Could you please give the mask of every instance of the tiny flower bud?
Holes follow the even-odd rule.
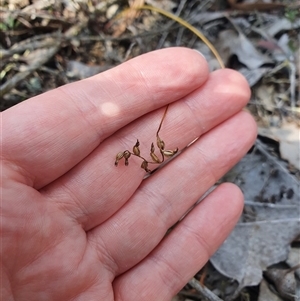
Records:
[[[129,159],[129,158],[131,155],[131,153],[127,150],[126,149],[123,153],[123,155],[125,159]]]
[[[167,150],[163,151],[163,154],[168,157],[172,157],[174,155],[178,152],[178,148],[174,149],[176,150]]]
[[[140,144],[138,139],[137,141],[133,148],[133,152],[136,156],[140,156],[140,151],[139,146]]]
[[[150,155],[153,161],[157,163],[161,163],[161,161],[157,156],[155,153],[151,152]]]
[[[151,149],[150,152],[153,153],[154,153],[155,149],[153,142],[151,145]]]
[[[120,152],[116,155],[115,166],[118,166],[118,162],[123,158],[124,154],[123,152]]]
[[[146,172],[150,172],[152,171],[148,169],[148,162],[144,160],[141,165],[141,169],[142,167]]]
[[[164,150],[165,146],[165,144],[163,140],[162,141],[158,135],[157,138],[157,145],[160,150]]]

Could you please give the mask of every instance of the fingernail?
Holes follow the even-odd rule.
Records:
[[[196,49],[192,49],[196,52],[199,53],[202,57],[206,59],[204,55],[199,51]]]

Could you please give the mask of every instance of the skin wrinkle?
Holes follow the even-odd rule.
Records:
[[[34,187],[37,185],[37,182],[35,178],[34,180],[29,171],[27,171],[27,174],[30,174],[31,182],[32,180],[32,185],[30,185]],[[52,154],[49,154],[49,160],[52,156],[52,161],[57,163],[58,162],[60,161],[60,158],[54,157],[53,156]],[[48,152],[46,145],[42,145],[43,154]],[[30,154],[30,157],[35,158],[42,156],[40,155],[42,154],[36,155],[38,154]],[[51,142],[53,139],[50,138],[52,137],[47,137],[47,144],[51,144]],[[52,138],[57,138],[54,136],[57,136],[57,132],[53,132]],[[34,150],[38,149],[38,145],[33,151]],[[21,163],[18,163],[20,167],[21,167]],[[58,135],[61,135],[60,131]],[[60,147],[64,147],[62,144]],[[26,164],[28,164],[28,161],[26,161]],[[44,142],[45,140],[41,141]],[[17,160],[20,161],[21,159]],[[39,188],[40,187],[35,187],[37,188]],[[68,148],[70,148],[69,145]],[[44,154],[42,155],[43,157],[44,155]],[[48,142],[49,140],[50,142]],[[38,166],[37,164],[36,166]],[[66,143],[67,145],[67,142]],[[63,162],[62,163],[63,165]]]
[[[88,245],[96,252],[99,262],[100,262],[104,265],[105,269],[111,273],[112,277],[112,279],[117,275],[120,268],[117,263],[117,262],[113,257],[108,251],[109,249],[106,245],[104,240],[99,236],[98,236],[94,240],[94,234],[93,230],[87,232],[87,237]]]
[[[213,254],[213,252],[210,252],[211,247],[209,244],[201,234],[202,233],[198,231],[189,226],[187,222],[186,224],[183,219],[181,232],[183,232],[186,237],[189,238],[193,238],[194,241],[196,237],[196,240],[198,244],[198,249],[203,249],[202,251],[202,253],[204,249],[205,254],[204,258],[210,258]],[[196,249],[197,249],[197,247],[193,247]]]
[[[57,196],[53,197],[53,200],[55,200],[55,204],[65,213],[67,212],[67,216],[70,217],[80,223],[81,227],[82,225],[83,227],[84,221],[79,221],[77,217],[78,216],[77,212],[80,212],[82,217],[84,216],[86,220],[89,213],[89,212],[77,196],[72,190],[68,188],[66,184],[62,183],[61,184],[61,188],[63,191],[68,193],[63,193],[64,196],[68,195],[69,197],[64,200],[65,201],[58,200]],[[47,198],[51,198],[51,195],[47,195]],[[68,199],[70,199],[69,203]]]
[[[28,262],[17,271],[15,272],[18,273],[20,275],[27,275],[28,277],[28,270],[33,271],[33,267],[35,263],[38,265],[39,265],[38,261],[49,252],[51,253],[53,249],[61,243],[62,242],[56,242],[58,243],[54,243],[51,247],[48,246],[33,258],[32,261]],[[22,284],[25,286],[31,283],[29,277],[29,280],[26,282]],[[20,282],[20,279],[17,279],[17,282]]]
[[[2,172],[2,185],[3,183],[3,179],[8,178],[12,179],[14,182],[18,182],[28,186],[33,187],[35,181],[35,177],[29,173],[23,167],[19,165],[19,163],[14,160],[9,160],[5,158],[1,158]],[[12,173],[15,175],[12,177],[8,177],[8,174],[10,174]],[[5,186],[3,185],[2,189]]]
[[[162,257],[160,260],[156,258],[158,256],[151,255],[149,258],[149,263],[152,261],[154,262],[156,267],[158,267],[159,268],[155,270],[158,272],[157,275],[161,280],[162,283],[164,283],[164,286],[167,287],[169,292],[164,294],[171,296],[172,297],[173,295],[175,290],[177,290],[177,286],[176,283],[182,283],[184,279],[183,278],[181,274],[169,264],[168,260],[162,260]]]
[[[128,64],[134,71],[134,73],[138,75],[138,78],[140,78],[142,83],[143,83],[145,88],[146,88],[147,92],[147,97],[150,97],[149,101],[150,103],[154,103],[157,102],[157,99],[155,99],[154,95],[155,94],[151,93],[151,86],[150,88],[149,83],[151,83],[150,79],[148,84],[147,76],[146,78],[143,72],[143,70],[140,70],[135,67],[134,66],[129,60]],[[150,109],[151,111],[154,109]]]
[[[60,126],[63,122],[64,121],[60,120],[53,125],[47,130],[41,133],[40,134],[38,129],[41,126],[45,126],[43,127],[48,128],[47,123],[43,122],[38,124],[38,127],[35,124],[31,124],[31,126],[24,129],[22,135],[30,136],[31,137],[33,141],[39,141],[39,144],[37,144],[30,154],[26,153],[24,155],[31,157],[39,157],[41,156],[41,152],[36,152],[39,146],[42,146],[41,150],[45,152],[48,148],[48,145],[51,145],[52,142],[48,142],[49,140],[53,140],[52,137],[56,138],[57,134],[57,132],[52,130]],[[46,132],[53,132],[50,137],[43,138]],[[34,116],[29,117],[32,119],[37,120],[41,120],[39,116]],[[15,148],[18,149],[20,145],[15,145]],[[19,159],[23,159],[23,157]]]
[[[91,116],[95,115],[95,120],[97,120],[98,119],[102,121],[103,116],[100,116],[103,114],[99,114],[99,106],[98,106],[93,102],[91,100],[87,94],[84,100],[84,106],[78,103],[78,95],[74,96],[70,94],[70,90],[69,88],[67,93],[67,87],[62,86],[59,91],[65,94],[66,98],[70,98],[80,117],[81,117],[80,120],[82,120],[88,125],[87,128],[88,128],[94,132],[96,137],[95,142],[98,141],[98,145],[103,139],[105,135],[101,127],[95,127],[94,124],[98,124],[95,122],[90,121],[92,120]],[[88,105],[86,104],[90,104],[88,111],[89,112],[85,112]],[[85,110],[82,109],[84,108]]]
[[[76,301],[80,295],[86,294],[86,293],[90,287],[91,288],[95,285],[100,282],[99,280],[101,272],[97,274],[96,273],[92,279],[90,277],[90,281],[88,282],[84,291],[80,293],[80,292],[72,299],[70,299]],[[80,264],[81,266],[84,262],[84,258],[85,259],[84,255],[83,255],[81,259],[78,264],[77,269],[78,271],[80,268]],[[87,250],[91,245],[87,243],[86,246],[85,250]],[[85,252],[82,254],[87,254]],[[113,277],[112,278],[113,280]]]
[[[197,124],[196,129],[197,127],[197,135],[194,139],[197,137],[201,137],[206,130],[205,127],[202,122],[202,119],[197,117],[196,112],[199,111],[192,107],[191,104],[192,103],[194,102],[194,100],[192,101],[190,99],[186,99],[184,102],[184,103],[188,109],[192,117],[189,119],[191,119]]]
[[[139,192],[143,197],[137,203],[142,204],[145,200],[145,195],[147,198],[147,204],[151,203],[152,206],[146,207],[151,209],[156,217],[159,217],[159,221],[161,222],[163,226],[167,225],[171,226],[170,221],[170,216],[175,215],[175,213],[173,209],[172,202],[168,197],[163,194],[159,195],[160,202],[157,202],[157,191],[148,190],[147,185],[143,185],[143,186],[139,188]],[[149,217],[153,215],[148,213]],[[161,204],[165,204],[162,207]],[[170,209],[172,209],[171,212],[170,211],[169,213]],[[167,211],[167,216],[166,214]]]
[[[21,217],[22,222],[19,221],[20,229],[26,228],[31,222],[34,215],[32,208],[32,206],[25,207],[22,211],[21,208],[20,203],[24,202],[23,195],[21,194],[18,199],[14,199],[13,202],[20,208],[18,212],[17,210],[14,215],[8,215],[7,218],[9,222],[5,223],[6,227],[5,231],[2,233],[9,232],[11,233],[8,235],[16,235],[20,237],[23,235],[22,231],[15,231],[17,230],[14,226],[15,222],[11,219],[17,220],[17,217]],[[25,191],[25,194],[32,198],[37,195],[40,195],[35,190],[30,187],[26,187],[24,188],[22,183],[18,183],[19,185],[17,191]],[[43,208],[43,204],[36,202],[34,205],[36,212],[41,217],[45,211]],[[31,237],[35,236],[41,229],[41,227],[35,227]],[[38,222],[39,225],[42,225],[41,219],[39,219]],[[9,212],[8,208],[3,208]],[[16,238],[16,243],[20,243],[19,242]],[[21,247],[22,250],[25,247]],[[2,218],[4,217],[2,214]]]
[[[212,178],[214,180],[210,181],[210,185],[212,185],[218,181],[219,180],[219,176],[215,173],[218,171],[214,172],[214,169],[212,165],[214,161],[211,159],[212,157],[207,155],[203,150],[205,148],[201,145],[205,143],[202,142],[200,137],[200,140],[198,140],[193,144],[193,148],[197,149],[199,153],[202,155],[198,157],[198,166],[201,166],[201,170],[205,170],[205,175],[206,179],[208,179]],[[210,152],[209,152],[210,154],[212,153]],[[227,159],[226,162],[228,161],[229,162]],[[200,165],[199,163],[200,160]]]
[[[15,299],[14,292],[11,285],[11,280],[8,276],[9,274],[6,268],[3,264],[1,264],[1,274],[2,272],[1,279],[1,283],[0,281],[1,287],[1,297],[3,298],[2,300],[10,301],[14,301]],[[1,262],[2,263],[2,259]],[[9,298],[10,297],[12,298]]]
[[[97,232],[97,237],[103,237],[102,241],[106,238],[105,245],[110,246],[111,250],[110,257],[112,257],[118,268],[115,275],[118,275],[124,272],[129,268],[135,265],[138,261],[142,260],[146,256],[147,256],[150,250],[146,252],[146,254],[141,255],[140,250],[142,251],[143,247],[140,243],[141,240],[144,239],[146,230],[150,227],[156,231],[157,222],[155,225],[151,219],[132,219],[131,216],[125,216],[120,219],[116,218],[112,221],[107,222],[107,225],[104,224],[101,233]],[[128,237],[131,233],[131,240],[124,240],[123,244],[119,246],[118,241],[111,240],[111,237],[119,235],[122,230],[122,235]],[[122,253],[127,252],[135,252],[131,254],[136,254],[133,261],[128,260],[124,263],[124,258],[118,258],[118,252]],[[149,233],[148,238],[153,237],[153,233]],[[139,228],[137,228],[136,223],[138,222],[140,223]],[[144,229],[144,232],[140,231],[140,233],[137,229]],[[141,216],[145,210],[140,210]],[[125,253],[124,256],[128,255]]]
[[[65,187],[64,193],[66,190],[68,193],[62,195],[69,195],[71,200],[68,202],[69,198],[65,198],[65,202],[59,201],[57,201],[57,196],[53,197],[53,199],[58,206],[59,207],[66,213],[68,217],[72,218],[75,221],[80,224],[82,228],[86,231],[91,230],[85,226],[88,225],[88,217],[91,214],[89,209],[84,206],[82,201],[65,185],[62,185],[62,187]],[[101,206],[101,204],[98,205]]]

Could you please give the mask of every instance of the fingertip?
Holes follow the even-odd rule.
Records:
[[[188,48],[182,47],[171,47],[150,52],[135,58],[131,60],[131,64],[138,66],[146,61],[148,62],[148,68],[147,72],[149,75],[149,71],[153,70],[157,77],[157,74],[160,70],[165,73],[166,78],[175,82],[178,81],[182,84],[188,86],[194,86],[194,90],[201,85],[207,80],[209,73],[209,68],[206,60],[204,56],[198,52]]]
[[[236,184],[228,182],[227,182],[220,184],[217,189],[219,190],[217,191],[220,195],[224,195],[228,196],[225,199],[228,206],[226,206],[228,209],[228,214],[229,220],[233,222],[233,226],[235,225],[242,213],[244,206],[244,196],[242,191]],[[223,200],[224,202],[224,197]]]
[[[237,223],[242,213],[244,204],[244,197],[242,192],[239,187],[232,183],[225,182],[221,184],[208,195],[199,205],[193,213],[192,211],[191,217],[194,215],[194,218],[202,220],[201,232],[203,237],[207,237],[209,239],[206,244],[207,254],[208,252],[211,256],[215,251],[223,242],[233,229]],[[194,223],[191,218],[189,222],[190,223]],[[201,228],[198,224],[195,226]]]
[[[251,95],[251,90],[248,82],[246,78],[239,72],[235,70],[229,69],[224,69],[226,70],[224,71],[229,73],[228,76],[230,80],[236,84],[237,91],[241,94],[241,98],[243,98],[247,104],[250,99]]]
[[[245,133],[247,133],[247,136],[249,140],[248,142],[250,145],[250,147],[254,144],[257,137],[258,129],[257,124],[254,118],[248,111],[244,110],[241,113],[243,117],[245,128]]]
[[[249,85],[246,79],[240,72],[230,69],[219,69],[221,70],[217,70],[212,73],[215,78],[215,81],[221,83],[215,88],[221,89],[222,93],[225,94],[231,95],[237,98],[239,101],[244,106],[249,102],[251,94],[251,90]]]

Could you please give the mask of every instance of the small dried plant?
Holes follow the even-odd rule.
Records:
[[[152,160],[149,161],[142,156],[140,150],[139,146],[140,146],[139,140],[136,142],[132,149],[132,151],[128,150],[126,150],[122,152],[120,152],[116,155],[115,166],[118,166],[119,161],[123,159],[125,160],[125,166],[129,166],[129,157],[134,156],[138,157],[143,160],[141,166],[141,168],[145,170],[146,172],[151,173],[151,170],[148,168],[149,164],[160,164],[165,161],[165,157],[169,158],[173,156],[178,152],[178,148],[177,148],[173,150],[165,150],[165,142],[160,138],[159,133],[168,110],[169,104],[166,108],[156,133],[156,144],[160,153],[159,157],[155,152],[155,147],[153,141],[150,148],[150,156]]]
[[[139,140],[135,144],[132,151],[127,150],[120,152],[116,155],[115,165],[118,166],[119,161],[124,158],[126,167],[129,165],[129,159],[132,155],[140,158],[143,160],[141,166],[146,172],[151,173],[151,171],[148,167],[149,164],[160,164],[165,161],[165,157],[173,157],[178,151],[178,147],[174,150],[165,150],[165,142],[160,138],[159,133],[163,122],[168,110],[169,104],[167,106],[156,133],[156,144],[160,152],[161,160],[155,152],[154,142],[151,145],[150,154],[152,161],[149,161],[140,155]],[[120,13],[117,17],[119,17],[127,12],[131,10],[148,10],[152,11],[157,12],[177,22],[188,29],[192,32],[204,42],[212,52],[216,58],[222,68],[225,68],[224,64],[218,52],[213,45],[200,31],[190,24],[184,20],[177,16],[176,16],[169,12],[159,8],[147,5],[143,5],[139,7],[132,7]]]

